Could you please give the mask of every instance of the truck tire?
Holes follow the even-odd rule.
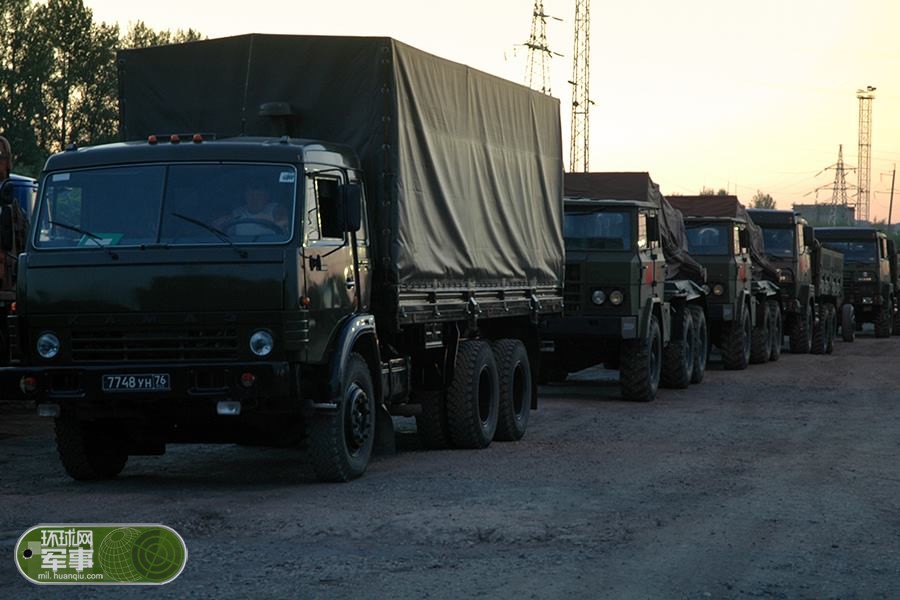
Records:
[[[310,457],[315,474],[320,481],[345,482],[360,476],[364,473],[369,463],[374,445],[376,412],[374,388],[368,366],[361,355],[354,353],[348,358],[337,408],[333,413],[319,416],[312,421],[310,428]]]
[[[825,305],[826,313],[826,337],[825,354],[832,354],[834,349],[834,343],[836,335],[836,309],[831,303]]]
[[[662,337],[656,315],[650,315],[648,335],[644,339],[628,340],[622,342],[620,356],[620,382],[623,398],[630,401],[646,402],[654,400],[658,389],[661,374],[662,354]]]
[[[426,391],[417,391],[416,396],[421,408],[421,413],[415,416],[418,436],[424,448],[435,450],[446,449],[451,447],[447,423],[445,399],[443,390],[437,391],[430,390]]]
[[[526,431],[529,418],[532,393],[532,382],[531,369],[528,354],[523,343],[515,339],[503,339],[491,344],[496,362],[499,380],[499,404],[497,428],[493,439],[499,441],[518,441],[523,437]]]
[[[816,355],[824,354],[826,350],[827,338],[827,315],[825,307],[821,306],[819,310],[819,315],[814,324],[812,330],[812,338],[810,348],[810,353]]]
[[[855,313],[853,305],[849,304],[843,304],[841,311],[841,328],[842,340],[845,342],[854,342],[855,338],[856,330]]]
[[[770,313],[765,302],[759,302],[757,308],[763,311],[763,327],[752,326],[751,341],[751,350],[749,362],[752,364],[761,364],[769,361],[770,357],[772,342]]]
[[[693,320],[685,305],[673,312],[673,317],[681,320],[679,338],[673,337],[663,351],[661,373],[661,385],[666,388],[677,389],[687,388],[691,381],[694,362],[695,337],[694,333]]]
[[[783,326],[782,315],[779,303],[774,300],[768,300],[766,304],[769,314],[771,337],[771,343],[769,360],[773,362],[779,360],[781,353],[783,341]]]
[[[745,306],[740,319],[733,320],[725,329],[721,346],[721,351],[724,365],[727,370],[741,370],[746,369],[749,363],[751,346],[751,335],[752,335],[749,309]]]
[[[118,436],[122,433],[119,425],[114,423],[88,422],[69,417],[60,417],[55,420],[55,435],[58,454],[65,470],[70,477],[79,481],[101,480],[115,478],[123,469],[128,459],[123,439]]]
[[[697,384],[702,382],[704,377],[708,359],[709,351],[709,335],[705,313],[702,306],[691,305],[689,308],[694,324],[695,347],[694,352],[694,361],[691,379],[691,384]]]
[[[807,309],[805,314],[796,315],[791,321],[789,336],[789,347],[791,352],[797,354],[805,354],[810,352],[812,341],[812,335],[813,317],[811,309]]]
[[[497,430],[500,391],[496,360],[489,344],[478,340],[468,340],[460,343],[453,377],[447,392],[447,418],[451,441],[456,448],[477,449],[488,447]]]
[[[876,313],[874,322],[875,338],[886,338],[890,337],[893,323],[893,313],[891,304],[889,303]]]

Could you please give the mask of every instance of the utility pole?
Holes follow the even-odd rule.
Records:
[[[890,198],[887,225],[888,230],[890,230],[892,222],[892,207],[893,201],[895,180],[896,170],[896,164],[894,164],[892,172],[892,178]]]
[[[856,211],[856,219],[862,221],[869,221],[870,213],[871,158],[872,105],[876,88],[868,85],[866,89],[857,89],[857,97],[859,101],[859,154],[857,175],[858,175]]]
[[[547,39],[547,18],[561,22],[561,19],[545,14],[542,0],[535,0],[530,34],[528,42],[524,45],[528,48],[525,79],[526,86],[540,91],[545,94],[550,94],[550,63],[553,56],[563,56],[550,50]],[[536,87],[539,81],[541,87]]]
[[[593,103],[590,98],[590,0],[576,0],[575,4],[573,70],[572,78],[569,82],[572,86],[571,133],[569,172],[589,172],[589,154],[590,128],[589,109]]]

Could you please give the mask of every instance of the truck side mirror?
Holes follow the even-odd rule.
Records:
[[[14,190],[14,183],[10,180],[5,180],[0,187],[0,205],[7,206],[13,203],[15,199]]]
[[[342,185],[342,196],[343,214],[344,230],[347,232],[354,232],[359,230],[361,226],[362,214],[362,188],[359,183],[353,182]]]
[[[660,242],[660,231],[659,216],[647,216],[647,236],[649,242]]]

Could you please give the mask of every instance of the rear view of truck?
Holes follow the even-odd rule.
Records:
[[[541,321],[562,311],[562,165],[558,100],[385,38],[249,35],[124,52],[119,55],[121,127],[127,143],[71,150],[50,158],[44,173],[38,220],[21,270],[17,357],[26,374],[20,382],[44,415],[56,417],[60,456],[69,474],[78,479],[113,477],[133,454],[161,454],[171,442],[305,443],[318,478],[341,482],[363,474],[375,447],[393,445],[392,415],[415,416],[427,447],[483,448],[494,440],[515,441],[525,435],[530,407],[535,405]]]

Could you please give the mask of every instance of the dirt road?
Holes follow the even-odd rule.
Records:
[[[401,436],[407,450],[376,459],[363,479],[342,486],[315,483],[299,452],[226,446],[172,446],[165,457],[133,457],[118,481],[83,485],[67,479],[55,456],[50,423],[24,413],[0,414],[0,547],[0,589],[4,598],[102,597],[261,598],[682,598],[899,598],[900,586],[900,338],[876,340],[868,334],[824,357],[783,354],[780,362],[729,373],[713,364],[704,383],[679,392],[664,390],[656,402],[644,405],[621,402],[608,371],[586,372],[563,385],[542,388],[541,404],[522,443],[495,443],[485,451],[426,452],[414,448],[410,434]],[[182,577],[163,588],[48,588],[29,585],[14,568],[12,547],[24,529],[41,522],[158,522],[174,527],[185,537],[190,557]]]

